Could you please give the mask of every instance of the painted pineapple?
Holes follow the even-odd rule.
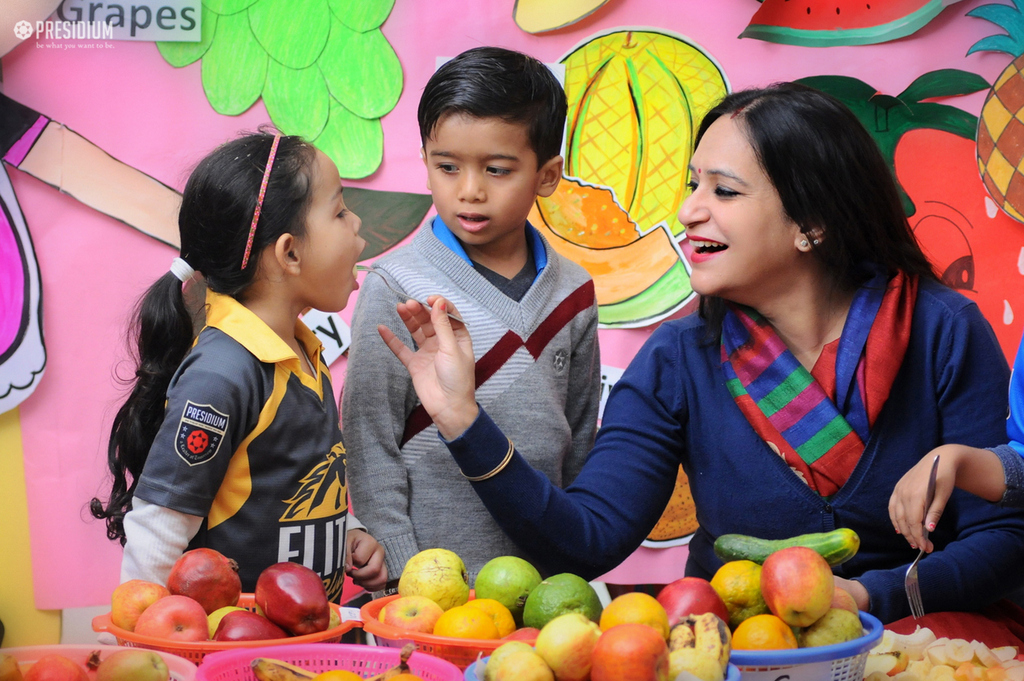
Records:
[[[977,132],[977,154],[979,171],[986,188],[997,205],[1016,220],[1024,222],[1024,118],[1024,12],[1024,0],[1013,0],[1013,5],[990,4],[977,7],[967,14],[991,21],[1007,33],[987,36],[971,47],[968,54],[978,51],[1001,51],[1015,58],[996,80],[985,101]]]

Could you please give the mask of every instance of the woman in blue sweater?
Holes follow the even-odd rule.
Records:
[[[465,327],[446,321],[444,299],[400,304],[399,311],[418,348],[415,354],[384,327],[380,334],[411,373],[420,398],[461,469],[502,528],[547,572],[571,571],[591,579],[609,570],[633,552],[657,521],[670,496],[680,462],[689,477],[700,526],[690,543],[685,574],[710,578],[721,564],[711,548],[716,537],[729,532],[774,539],[846,526],[861,535],[861,552],[834,571],[862,607],[887,623],[910,614],[902,579],[916,553],[889,523],[887,504],[896,482],[930,450],[947,442],[988,448],[1003,441],[1008,368],[991,329],[973,303],[938,282],[908,227],[891,174],[872,139],[849,110],[831,97],[804,86],[785,84],[730,94],[702,121],[689,170],[689,194],[678,215],[686,227],[692,286],[701,296],[700,314],[660,325],[611,391],[595,446],[576,482],[562,491],[535,472],[474,400],[472,343]],[[929,611],[978,609],[1014,590],[1024,578],[1024,516],[957,490],[931,537],[939,549],[922,560],[919,570],[924,606]]]

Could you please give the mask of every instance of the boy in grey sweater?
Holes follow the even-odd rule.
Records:
[[[499,555],[518,555],[530,560],[498,527],[448,453],[429,417],[419,404],[408,373],[378,335],[377,326],[383,323],[412,348],[413,343],[395,308],[400,299],[386,286],[421,300],[440,293],[456,306],[472,334],[476,363],[477,399],[522,452],[532,452],[531,464],[560,486],[567,486],[578,473],[594,441],[600,393],[600,365],[597,338],[597,308],[593,282],[585,270],[556,253],[526,218],[538,196],[550,196],[560,181],[563,161],[560,152],[566,112],[565,93],[550,71],[534,58],[501,48],[483,47],[466,51],[441,67],[428,81],[420,101],[418,115],[424,161],[437,215],[409,244],[373,263],[381,278],[367,275],[357,300],[343,401],[344,427],[349,448],[348,475],[353,509],[385,550],[392,589],[411,555],[428,548],[451,549],[465,561],[472,580],[485,562]]]

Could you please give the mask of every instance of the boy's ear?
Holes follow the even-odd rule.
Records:
[[[431,191],[430,175],[429,170],[425,148],[424,146],[421,146],[420,153],[420,157],[425,167],[428,170],[426,182],[426,187],[428,191]]]
[[[538,182],[537,195],[543,197],[548,197],[555,191],[561,179],[564,158],[560,155],[553,157],[543,164],[538,172]]]
[[[301,256],[298,241],[291,233],[283,233],[277,240],[274,245],[274,257],[278,265],[283,272],[296,275],[300,272],[301,260]]]

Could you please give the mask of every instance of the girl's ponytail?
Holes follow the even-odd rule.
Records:
[[[259,132],[222,144],[197,165],[185,185],[178,217],[181,266],[200,272],[208,289],[243,301],[259,270],[260,254],[286,232],[301,238],[305,233],[305,219],[312,193],[317,151],[298,137]],[[179,262],[175,260],[175,273],[167,273],[153,284],[138,305],[131,331],[136,342],[138,363],[132,391],[114,418],[108,450],[108,467],[114,479],[106,508],[98,497],[90,500],[91,515],[106,522],[108,538],[125,543],[123,522],[150,449],[163,422],[167,388],[174,373],[192,346],[195,333],[178,275]],[[248,248],[255,257],[244,257]]]
[[[123,519],[130,507],[133,494],[151,446],[163,420],[167,388],[174,373],[191,347],[193,340],[193,323],[182,294],[182,282],[171,272],[154,282],[139,302],[131,329],[138,360],[132,391],[114,418],[108,449],[108,467],[113,478],[111,493],[106,508],[98,497],[91,500],[90,509],[93,517],[106,520],[107,538],[125,543]]]

